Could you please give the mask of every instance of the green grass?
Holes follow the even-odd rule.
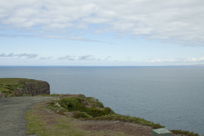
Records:
[[[27,112],[26,116],[27,122],[28,134],[33,135],[31,134],[35,134],[39,136],[83,136],[87,135],[87,132],[82,130],[78,129],[70,119],[62,117],[61,118],[57,118],[57,122],[51,125],[48,125],[44,120],[42,114],[35,112],[36,110],[33,109],[28,112]],[[37,111],[39,110],[38,108]]]
[[[190,136],[199,136],[199,134],[193,132],[182,130],[171,130],[171,132],[177,135]]]
[[[18,85],[23,83],[27,81],[38,82],[38,80],[23,78],[0,78],[0,84],[3,85]]]
[[[19,81],[23,81],[27,79],[21,78],[0,78],[0,83],[5,84],[15,85],[19,83]]]
[[[22,89],[25,85],[25,82],[29,82],[36,83],[36,84],[40,81],[36,80],[23,78],[0,78],[0,96],[2,95],[6,97],[15,96],[21,95],[19,96],[25,95],[20,93],[16,90],[18,90]]]
[[[50,108],[56,111],[61,114],[62,114],[65,112],[71,112],[74,118],[86,119],[91,120],[116,120],[126,122],[136,123],[139,124],[152,127],[153,128],[161,128],[165,127],[159,124],[148,121],[142,118],[128,116],[117,114],[110,108],[108,107],[104,107],[102,103],[96,99],[91,97],[86,97],[83,95],[79,95],[81,96],[73,96],[63,97],[56,101],[51,102],[50,104]]]
[[[45,126],[45,123],[41,122],[41,119],[33,113],[31,112],[33,111],[29,111],[28,113],[27,111],[26,118],[27,122],[28,120],[27,127],[29,129],[28,134],[43,133],[45,128],[42,126]]]
[[[23,87],[22,81],[26,80],[25,79],[15,78],[0,78],[0,94],[1,92],[4,96],[8,97],[6,96],[15,96],[15,90],[16,90]]]

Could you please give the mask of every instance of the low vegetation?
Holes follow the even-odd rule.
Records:
[[[184,136],[199,136],[199,134],[193,132],[182,130],[171,130],[171,132],[177,135]]]
[[[159,124],[154,123],[150,121],[144,120],[146,119],[136,117],[128,116],[117,114],[110,114],[108,115],[102,116],[94,118],[92,119],[97,120],[111,120],[120,121],[134,123],[142,125],[149,126],[155,129],[157,128],[161,128],[165,127]]]
[[[83,95],[54,95],[55,100],[50,102],[46,104],[39,104],[34,107],[28,112],[26,117],[28,121],[28,126],[29,134],[35,134],[39,136],[90,136],[125,136],[142,135],[147,136],[151,135],[151,128],[161,128],[165,126],[163,126],[141,118],[134,117],[121,115],[116,113],[110,108],[104,106],[101,102],[94,98],[90,97],[86,97]],[[192,132],[180,130],[172,130],[171,132],[178,136],[200,136],[197,134]]]
[[[103,104],[96,99],[91,97],[86,97],[83,95],[75,95],[77,96],[72,96],[62,97],[58,100],[51,102],[49,107],[57,112],[61,114],[66,114],[67,112],[71,113],[71,114],[74,118],[78,118],[86,120],[108,120],[121,121],[135,123],[143,125],[152,127],[153,128],[161,128],[165,126],[163,126],[141,118],[134,117],[121,115],[114,112],[111,108],[107,107],[104,107]]]
[[[123,132],[124,131],[116,130],[118,131],[112,130],[103,130],[92,131],[85,129],[81,126],[86,125],[88,124],[84,123],[84,125],[80,120],[72,118],[71,116],[67,115],[55,114],[57,113],[53,111],[46,108],[48,104],[44,103],[40,103],[40,104],[35,105],[31,110],[27,112],[26,116],[28,132],[27,131],[28,135],[47,136],[134,136]],[[56,110],[56,106],[54,109]]]

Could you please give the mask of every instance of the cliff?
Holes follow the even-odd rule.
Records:
[[[157,128],[163,128],[164,126],[144,119],[142,118],[123,115],[119,114],[115,112],[110,108],[103,105],[98,99],[91,97],[87,97],[84,95],[73,95],[75,94],[57,95],[55,93],[55,99],[49,102],[45,103],[41,103],[36,105],[28,112],[26,117],[28,124],[28,130],[29,134],[32,134],[42,136],[46,136],[51,135],[56,136],[67,136],[68,133],[71,136],[152,136],[152,131],[157,132],[162,130]],[[169,130],[166,134],[176,136],[199,136],[199,134],[193,132],[181,130],[171,130],[172,135]],[[165,135],[164,133],[160,135]]]
[[[50,88],[49,84],[45,81],[35,80],[31,79],[19,78],[0,78],[0,97],[18,96],[29,95],[35,96],[34,95],[50,94]]]

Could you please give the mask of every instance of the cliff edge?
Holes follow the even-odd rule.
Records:
[[[0,78],[0,97],[18,96],[30,95],[33,96],[37,95],[50,94],[50,85],[45,81],[29,79],[21,78]]]

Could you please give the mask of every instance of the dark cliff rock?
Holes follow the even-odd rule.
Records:
[[[50,88],[49,84],[45,81],[35,80],[31,79],[13,78],[0,78],[0,97],[7,96],[15,96],[32,95],[32,96],[39,95],[50,94]]]

